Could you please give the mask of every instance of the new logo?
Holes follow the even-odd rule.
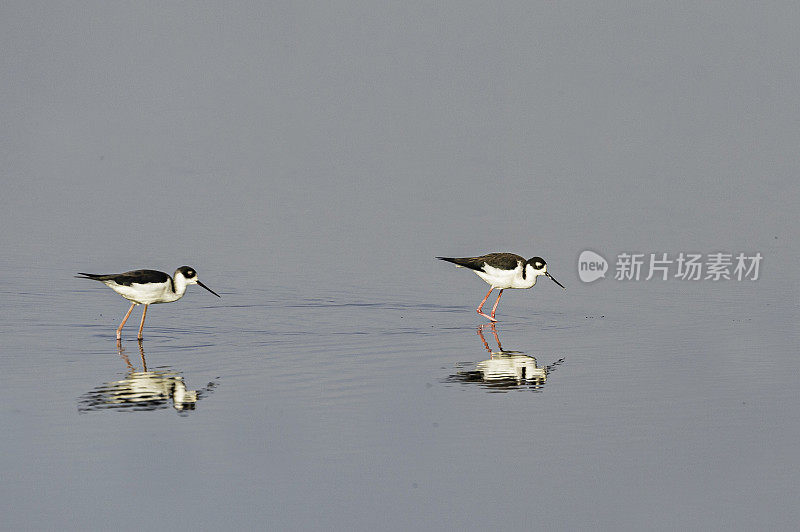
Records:
[[[590,283],[600,278],[604,278],[605,274],[608,269],[608,263],[601,255],[589,250],[585,250],[580,255],[578,261],[579,276],[581,281],[586,283]]]

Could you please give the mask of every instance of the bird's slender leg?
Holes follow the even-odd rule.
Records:
[[[478,313],[479,314],[494,322],[495,321],[496,321],[493,316],[486,315],[486,314],[482,312],[482,307],[483,305],[486,301],[494,288],[492,287],[489,291],[476,309]]]
[[[138,334],[138,340],[142,340],[143,336],[142,333],[146,315],[148,304],[144,304],[144,307],[142,317]]]
[[[121,332],[134,307],[137,303],[132,303],[132,304],[122,321],[122,322],[116,332],[116,336],[118,341],[121,340]]]
[[[496,309],[498,305],[504,289],[500,289],[498,297],[492,309],[491,316],[494,322],[498,320],[494,320]]]

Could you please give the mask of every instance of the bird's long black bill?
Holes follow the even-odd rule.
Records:
[[[197,281],[197,284],[203,288],[207,290],[216,296],[221,298],[221,296],[199,281]]]
[[[545,274],[551,279],[551,280],[564,289],[567,289],[553,277],[548,273]]]

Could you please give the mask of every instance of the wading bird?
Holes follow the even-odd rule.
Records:
[[[148,305],[158,303],[166,303],[176,301],[183,296],[188,285],[197,284],[218,297],[220,296],[198,280],[197,274],[193,267],[183,266],[176,270],[172,278],[164,272],[153,270],[137,270],[116,274],[98,274],[80,273],[75,277],[100,281],[125,298],[132,302],[131,306],[122,321],[116,332],[117,341],[121,340],[121,332],[134,307],[139,304],[144,304],[142,317],[138,335],[139,340],[143,339],[142,332]]]
[[[535,285],[538,276],[544,275],[563,288],[566,289],[547,272],[547,263],[540,257],[534,257],[526,261],[523,257],[510,253],[492,253],[481,256],[457,258],[443,257],[435,257],[438,259],[453,263],[458,267],[465,267],[471,269],[491,287],[489,291],[476,309],[478,313],[496,323],[495,313],[504,289],[528,289]],[[483,313],[482,307],[494,289],[500,289],[499,294],[490,315]]]

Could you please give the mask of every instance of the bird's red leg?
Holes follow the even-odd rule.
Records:
[[[497,306],[498,306],[501,295],[502,297],[503,289],[501,289],[499,293],[498,297],[492,309],[491,315],[492,321],[498,321],[494,319]]]
[[[494,322],[495,321],[496,321],[493,316],[486,315],[486,314],[482,312],[482,307],[483,305],[486,301],[494,288],[490,288],[490,290],[489,291],[476,309],[478,313],[479,314]]]
[[[145,322],[145,318],[148,306],[148,304],[144,304],[144,308],[140,325],[140,327],[138,335],[138,340],[142,340],[143,336],[142,334],[144,322]]]
[[[116,336],[118,341],[121,340],[121,332],[134,307],[137,303],[132,303],[132,304],[125,316],[116,332]]]

